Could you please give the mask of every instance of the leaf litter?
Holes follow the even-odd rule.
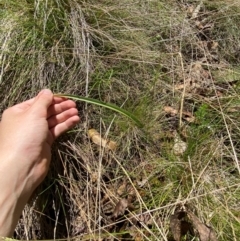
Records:
[[[196,44],[204,53],[204,57],[198,61],[193,60],[192,64],[186,63],[186,86],[182,82],[182,78],[179,78],[179,82],[176,81],[175,90],[176,92],[180,92],[186,87],[186,94],[190,96],[196,94],[200,96],[206,96],[205,92],[209,93],[211,76],[209,72],[205,67],[206,63],[210,65],[209,59],[215,61],[212,51],[216,51],[218,48],[218,43],[215,41],[204,40],[199,38],[199,42]],[[170,222],[171,230],[175,231],[174,238],[179,241],[184,235],[188,235],[198,236],[201,241],[209,240],[213,241],[217,240],[214,232],[208,226],[201,222],[197,216],[189,211],[182,211],[180,210],[172,216],[171,215]],[[90,174],[91,188],[90,187],[92,195],[86,202],[88,195],[80,193],[81,189],[83,185],[76,186],[72,195],[72,199],[75,203],[78,199],[77,205],[71,205],[76,208],[77,211],[80,206],[83,210],[79,215],[80,223],[89,211],[86,207],[95,207],[95,197],[97,192],[94,189],[98,179],[97,167],[94,161],[99,160],[87,155],[85,162],[83,156],[86,155],[86,151],[84,147],[79,159],[83,162],[82,168],[85,170],[78,173],[79,177],[84,173]],[[106,191],[103,187],[102,194],[102,199],[107,198],[101,204],[105,204],[109,206],[111,210],[107,212],[102,212],[101,215],[106,216],[108,215],[117,219],[123,219],[124,216],[129,214],[128,212],[132,207],[128,197],[125,197],[127,191],[126,184],[121,185],[121,181],[119,187],[110,184],[111,181],[105,181],[103,186],[106,187]],[[154,225],[153,224],[152,216],[145,214],[143,210],[138,211],[138,206],[134,204],[134,208],[139,218],[131,227],[127,220],[124,220],[125,224],[123,225],[129,232],[133,226],[138,234],[141,229],[141,224],[148,226]],[[92,129],[88,133],[90,138],[93,143],[109,150],[116,150],[117,143],[102,136],[97,130]],[[210,25],[200,18],[202,15],[200,5],[194,7],[189,12],[191,13],[189,18],[195,23],[194,26],[203,34],[208,30]],[[176,155],[183,155],[188,145],[180,136],[175,136],[173,150]],[[195,119],[194,112],[188,111],[185,108],[182,113],[183,119],[189,123],[195,123]],[[167,105],[164,109],[165,113],[169,115],[178,118],[179,112],[177,109]],[[137,188],[145,189],[150,180],[151,175],[147,175],[147,178],[141,180],[143,182],[136,182],[139,184]],[[109,225],[108,221],[117,227],[114,231],[123,230],[111,220],[106,219],[105,223],[102,218],[101,222],[104,225]],[[78,233],[85,233],[87,230],[85,223]],[[133,240],[144,240],[140,235],[135,235]],[[92,223],[86,219],[86,223],[89,222],[88,227],[93,227]],[[76,172],[81,168],[75,169],[70,167],[68,168],[74,170],[70,172]],[[108,175],[113,179],[117,177],[111,174],[113,176]],[[83,193],[86,189],[84,187],[82,191]],[[131,155],[134,152],[130,149]],[[111,167],[114,171],[115,166]],[[71,178],[72,178],[77,175],[72,175]],[[79,183],[78,179],[75,183]],[[116,198],[117,195],[121,196]],[[88,219],[91,220],[92,216]]]
[[[132,210],[134,209],[134,207],[131,203],[129,199],[124,198],[120,200],[119,201],[116,205],[113,212],[113,218],[116,218],[120,216],[123,216],[125,212],[127,209]]]
[[[182,111],[182,115],[183,119],[189,122],[190,123],[191,123],[195,122],[195,118],[193,114],[191,112],[187,111]],[[163,109],[166,114],[170,114],[172,116],[177,116],[179,113],[180,112],[176,109],[170,106],[165,106]]]
[[[199,218],[191,211],[187,208],[185,207],[181,207],[183,208],[177,208],[174,213],[174,214],[170,216],[170,227],[173,237],[175,241],[181,241],[184,236],[189,235],[192,237],[199,237],[199,241],[218,241],[216,234],[212,228],[201,222]]]

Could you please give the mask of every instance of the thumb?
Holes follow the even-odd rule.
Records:
[[[53,95],[52,91],[48,89],[44,89],[39,93],[34,101],[34,102],[30,108],[32,112],[36,112],[37,115],[43,117],[47,117],[47,112],[48,108],[52,103],[53,99]]]

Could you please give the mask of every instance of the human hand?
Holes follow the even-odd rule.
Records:
[[[0,235],[7,236],[11,235],[22,210],[35,189],[42,181],[46,175],[48,170],[51,158],[51,146],[54,140],[64,132],[71,128],[79,122],[79,118],[75,103],[73,101],[53,96],[51,90],[43,90],[35,98],[14,106],[4,111],[0,125],[0,187],[2,192],[0,195]]]

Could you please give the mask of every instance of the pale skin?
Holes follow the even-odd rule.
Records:
[[[0,237],[11,237],[22,211],[35,189],[44,179],[48,171],[51,158],[51,146],[55,140],[59,136],[76,125],[80,119],[74,102],[63,98],[55,97],[50,90],[42,90],[35,98],[9,108],[3,112],[2,119],[0,123],[0,213]]]

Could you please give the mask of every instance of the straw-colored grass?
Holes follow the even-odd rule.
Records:
[[[240,172],[239,155],[240,126],[239,115],[239,34],[239,24],[240,8],[238,0],[224,1],[183,1],[147,0],[143,1],[129,0],[118,1],[72,0],[0,0],[0,111],[14,104],[32,97],[42,88],[51,88],[54,93],[62,93],[92,98],[119,106],[130,112],[145,125],[141,128],[125,117],[104,108],[98,106],[77,102],[82,122],[78,126],[61,137],[54,145],[52,162],[49,174],[25,209],[14,234],[17,239],[55,239],[94,240],[174,240],[176,230],[171,230],[171,217],[180,207],[190,209],[201,222],[212,228],[215,232],[218,240],[238,240],[240,233],[239,201],[240,195],[239,176]],[[114,151],[97,145],[88,137],[88,130],[93,128],[98,131],[102,139],[116,142],[118,148]],[[182,240],[199,240],[197,231],[182,236]]]

